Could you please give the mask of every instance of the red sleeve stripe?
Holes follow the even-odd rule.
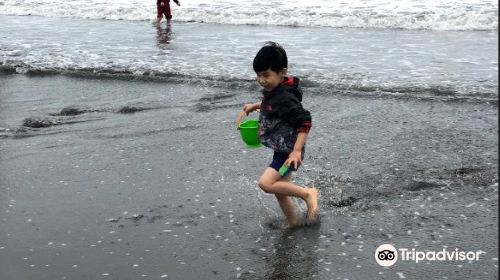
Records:
[[[303,132],[308,133],[310,130],[312,126],[312,125],[311,121],[305,121],[297,128],[297,132]]]

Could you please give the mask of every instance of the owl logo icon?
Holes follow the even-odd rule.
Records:
[[[396,262],[398,257],[397,253],[397,249],[392,245],[388,244],[383,244],[378,247],[375,252],[375,259],[378,264],[382,266],[387,267],[394,265]]]

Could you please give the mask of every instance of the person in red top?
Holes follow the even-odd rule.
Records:
[[[157,22],[155,23],[159,24],[163,17],[164,14],[166,19],[167,19],[167,23],[170,23],[172,17],[171,13],[170,4],[169,5],[170,0],[157,0]],[[179,7],[180,5],[180,4],[178,0],[173,0]]]

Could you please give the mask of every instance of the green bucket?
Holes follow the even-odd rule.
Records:
[[[262,146],[260,142],[258,133],[259,127],[259,121],[255,119],[248,119],[240,124],[239,127],[240,133],[243,141],[248,148],[258,148]]]

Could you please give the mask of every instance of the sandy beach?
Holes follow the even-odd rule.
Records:
[[[176,279],[327,280],[407,279],[498,279],[498,2],[491,0],[404,0],[296,1],[180,0],[181,6],[171,3],[173,21],[156,25],[156,1],[119,0],[113,1],[83,0],[0,0],[0,280]],[[256,52],[269,40],[282,44],[288,55],[288,73],[300,79],[304,107],[312,113],[312,128],[307,139],[304,163],[292,179],[299,185],[320,189],[320,222],[290,230],[274,196],[263,192],[256,182],[273,157],[270,148],[246,149],[234,122],[244,104],[260,100],[262,93],[252,66]],[[303,219],[307,210],[303,201],[294,200]]]
[[[498,108],[496,103],[366,95],[360,94],[311,94],[304,97],[304,106],[313,112],[314,124],[308,141],[305,162],[294,178],[297,183],[320,188],[321,224],[290,231],[283,229],[285,221],[274,198],[260,191],[255,181],[272,157],[267,149],[247,150],[235,129],[234,120],[243,103],[259,98],[256,90],[165,82],[79,78],[61,75],[38,75],[1,74],[0,79],[0,222],[0,279],[352,279],[485,279],[497,279],[498,251]],[[482,252],[478,261],[421,262],[400,261],[390,268],[381,267],[374,260],[375,249],[385,242],[400,248],[428,250],[456,249]],[[301,211],[305,211],[304,203],[297,201]]]

